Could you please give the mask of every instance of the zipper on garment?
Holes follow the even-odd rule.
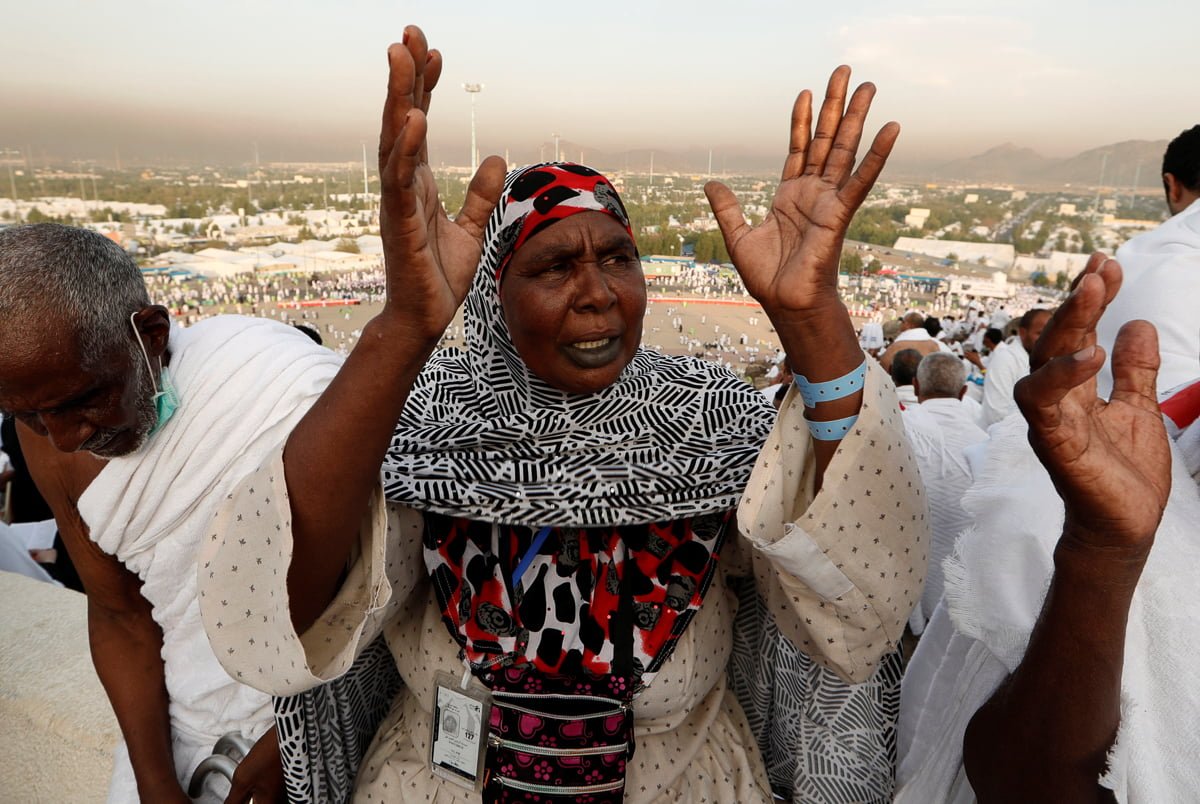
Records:
[[[488,735],[488,741],[491,746],[504,748],[529,755],[561,757],[566,756],[588,756],[620,753],[628,749],[628,742],[612,745],[605,745],[571,749],[567,748],[557,748],[537,746],[501,738],[495,735]]]
[[[526,714],[556,720],[585,720],[595,718],[608,717],[625,714],[628,707],[622,705],[613,709],[585,715],[561,715],[533,709],[505,701],[503,707]],[[539,699],[547,696],[531,696]],[[575,696],[562,696],[570,698]]]
[[[620,700],[603,696],[585,695],[574,695],[554,693],[526,693],[502,691],[498,692],[493,691],[493,696],[499,698],[536,699],[546,699],[566,701],[576,701],[601,702],[624,709],[626,705]],[[585,715],[582,717],[592,717],[595,715]]]
[[[562,796],[578,796],[596,793],[615,791],[622,788],[625,784],[624,780],[597,785],[579,786],[562,786],[531,784],[496,775],[494,779],[498,784],[523,792],[545,795]]]

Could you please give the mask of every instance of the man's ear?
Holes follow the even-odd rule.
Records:
[[[967,386],[964,384],[957,396],[958,400],[962,400],[967,392]]]
[[[1165,171],[1162,175],[1169,210],[1174,214],[1178,211],[1183,199],[1183,195],[1184,187],[1174,174]]]
[[[914,376],[912,383],[914,391],[914,395],[919,398],[920,396],[920,388],[919,383],[916,377]]]
[[[132,315],[133,324],[140,335],[147,352],[152,357],[160,357],[166,352],[170,328],[170,321],[169,314],[166,308],[160,305],[151,305],[145,307]]]

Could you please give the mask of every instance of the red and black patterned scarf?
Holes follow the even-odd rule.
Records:
[[[713,576],[730,515],[717,515],[642,525],[605,528],[551,528],[538,540],[535,529],[491,524],[426,514],[425,553],[444,621],[477,671],[529,662],[538,672],[560,676],[602,676],[615,672],[641,686],[649,683],[699,608]]]

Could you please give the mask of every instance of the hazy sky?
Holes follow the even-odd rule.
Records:
[[[1124,139],[1165,139],[1200,120],[1195,83],[1200,4],[1146,0],[1140,4],[1046,0],[972,3],[908,2],[818,3],[762,0],[609,3],[430,0],[419,2],[314,2],[310,0],[162,1],[4,0],[0,61],[0,145],[61,156],[111,159],[117,147],[127,160],[191,154],[204,159],[251,159],[257,141],[263,160],[354,159],[365,141],[373,149],[386,75],[385,49],[408,21],[421,24],[447,63],[430,122],[435,162],[468,162],[469,103],[462,82],[485,83],[476,105],[482,152],[535,148],[554,132],[583,147],[611,151],[638,148],[783,154],[790,103],[800,88],[822,89],[832,67],[845,61],[880,88],[872,123],[896,119],[904,126],[898,158],[947,161],[1008,141],[1057,157]]]

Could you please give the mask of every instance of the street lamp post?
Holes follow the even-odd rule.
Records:
[[[471,101],[471,172],[472,177],[478,168],[478,153],[476,143],[476,127],[475,102],[476,96],[483,90],[484,85],[480,83],[463,83],[463,89],[470,95]]]

